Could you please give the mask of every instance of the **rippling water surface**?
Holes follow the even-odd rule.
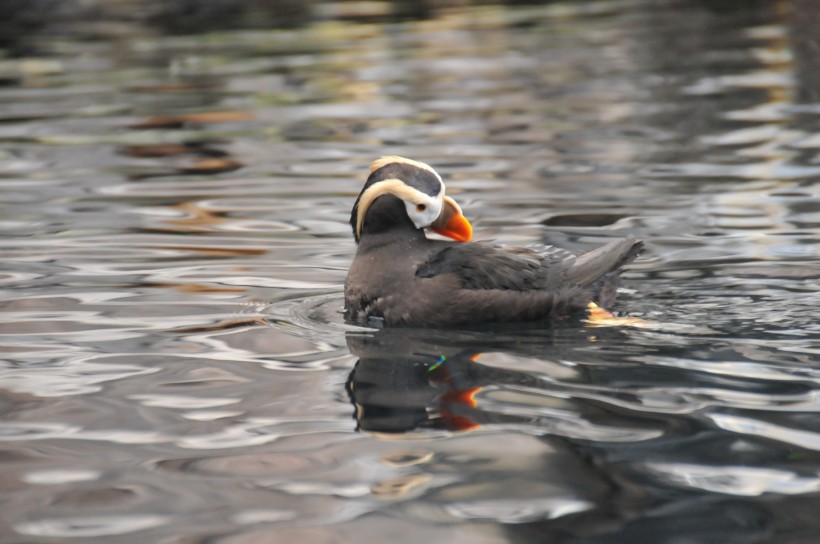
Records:
[[[96,23],[36,34],[0,59],[0,500],[0,540],[11,543],[134,542],[247,544],[261,542],[375,542],[816,543],[820,492],[818,254],[820,218],[820,23],[811,2],[724,2],[616,0],[516,7],[487,5],[433,8],[428,18],[396,22],[371,14],[372,4],[317,4],[318,17],[295,29],[218,31],[168,36],[141,22]],[[647,252],[627,271],[617,311],[642,320],[635,326],[594,326],[579,322],[460,331],[366,330],[343,323],[342,284],[355,247],[346,221],[370,161],[383,153],[409,156],[435,165],[475,226],[477,238],[513,243],[548,242],[583,251],[629,232],[647,241]]]

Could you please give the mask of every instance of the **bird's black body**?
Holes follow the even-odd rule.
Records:
[[[387,326],[439,327],[485,322],[531,321],[559,317],[585,310],[591,301],[605,307],[613,302],[618,270],[633,260],[644,245],[633,237],[620,239],[580,256],[552,246],[508,247],[485,242],[462,243],[429,239],[409,216],[403,200],[392,194],[385,194],[372,201],[368,209],[361,210],[355,205],[351,222],[355,229],[359,214],[364,214],[357,252],[349,271],[345,287],[346,318],[360,323],[377,319]],[[422,176],[399,172],[390,174],[390,178],[402,174],[412,181],[400,178],[409,185]],[[430,194],[428,185],[420,188],[423,193]],[[373,185],[373,173],[366,188]]]

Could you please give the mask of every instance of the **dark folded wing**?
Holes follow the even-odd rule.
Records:
[[[435,254],[417,270],[416,277],[429,278],[444,274],[456,274],[464,288],[477,290],[488,289],[525,291],[532,290],[557,290],[565,280],[566,275],[576,261],[576,257],[568,251],[551,246],[509,247],[501,247],[486,243],[451,244]]]

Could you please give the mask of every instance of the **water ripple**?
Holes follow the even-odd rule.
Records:
[[[647,469],[656,473],[674,485],[705,490],[711,492],[743,496],[757,496],[766,493],[774,493],[787,495],[816,493],[820,488],[820,477],[802,477],[792,472],[758,467],[725,466],[712,466],[681,464],[649,463]]]
[[[578,1],[525,6],[432,2],[393,21],[408,2],[314,3],[297,8],[293,27],[234,29],[267,13],[269,3],[234,1],[182,13],[174,1],[136,10],[94,0],[52,11],[15,1],[0,41],[0,311],[0,482],[8,539],[24,541],[257,542],[360,541],[486,543],[548,541],[813,542],[816,538],[818,367],[818,112],[816,10],[801,0],[779,10],[764,2],[654,3],[646,0]],[[349,232],[350,207],[374,158],[385,153],[414,157],[434,165],[475,226],[475,237],[507,243],[548,243],[582,252],[629,233],[646,241],[646,252],[624,273],[615,319],[599,327],[580,320],[455,330],[369,329],[344,323],[342,287],[356,248]]]
[[[820,451],[820,433],[804,430],[791,428],[771,423],[758,419],[721,413],[707,415],[711,420],[722,429],[732,432],[757,436],[761,436],[810,450]]]
[[[458,518],[471,519],[493,520],[503,523],[523,523],[543,519],[553,519],[585,511],[595,507],[592,503],[561,498],[535,500],[531,499],[520,501],[498,500],[490,500],[450,504],[446,508],[447,512]]]
[[[55,538],[88,538],[120,535],[144,530],[166,524],[172,520],[169,516],[154,514],[134,514],[130,515],[122,515],[43,519],[19,524],[14,527],[19,534]]]

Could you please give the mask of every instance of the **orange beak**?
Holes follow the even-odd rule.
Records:
[[[468,220],[464,217],[458,204],[449,197],[444,196],[444,206],[441,214],[430,227],[433,232],[460,242],[469,242],[472,237],[472,227]]]

